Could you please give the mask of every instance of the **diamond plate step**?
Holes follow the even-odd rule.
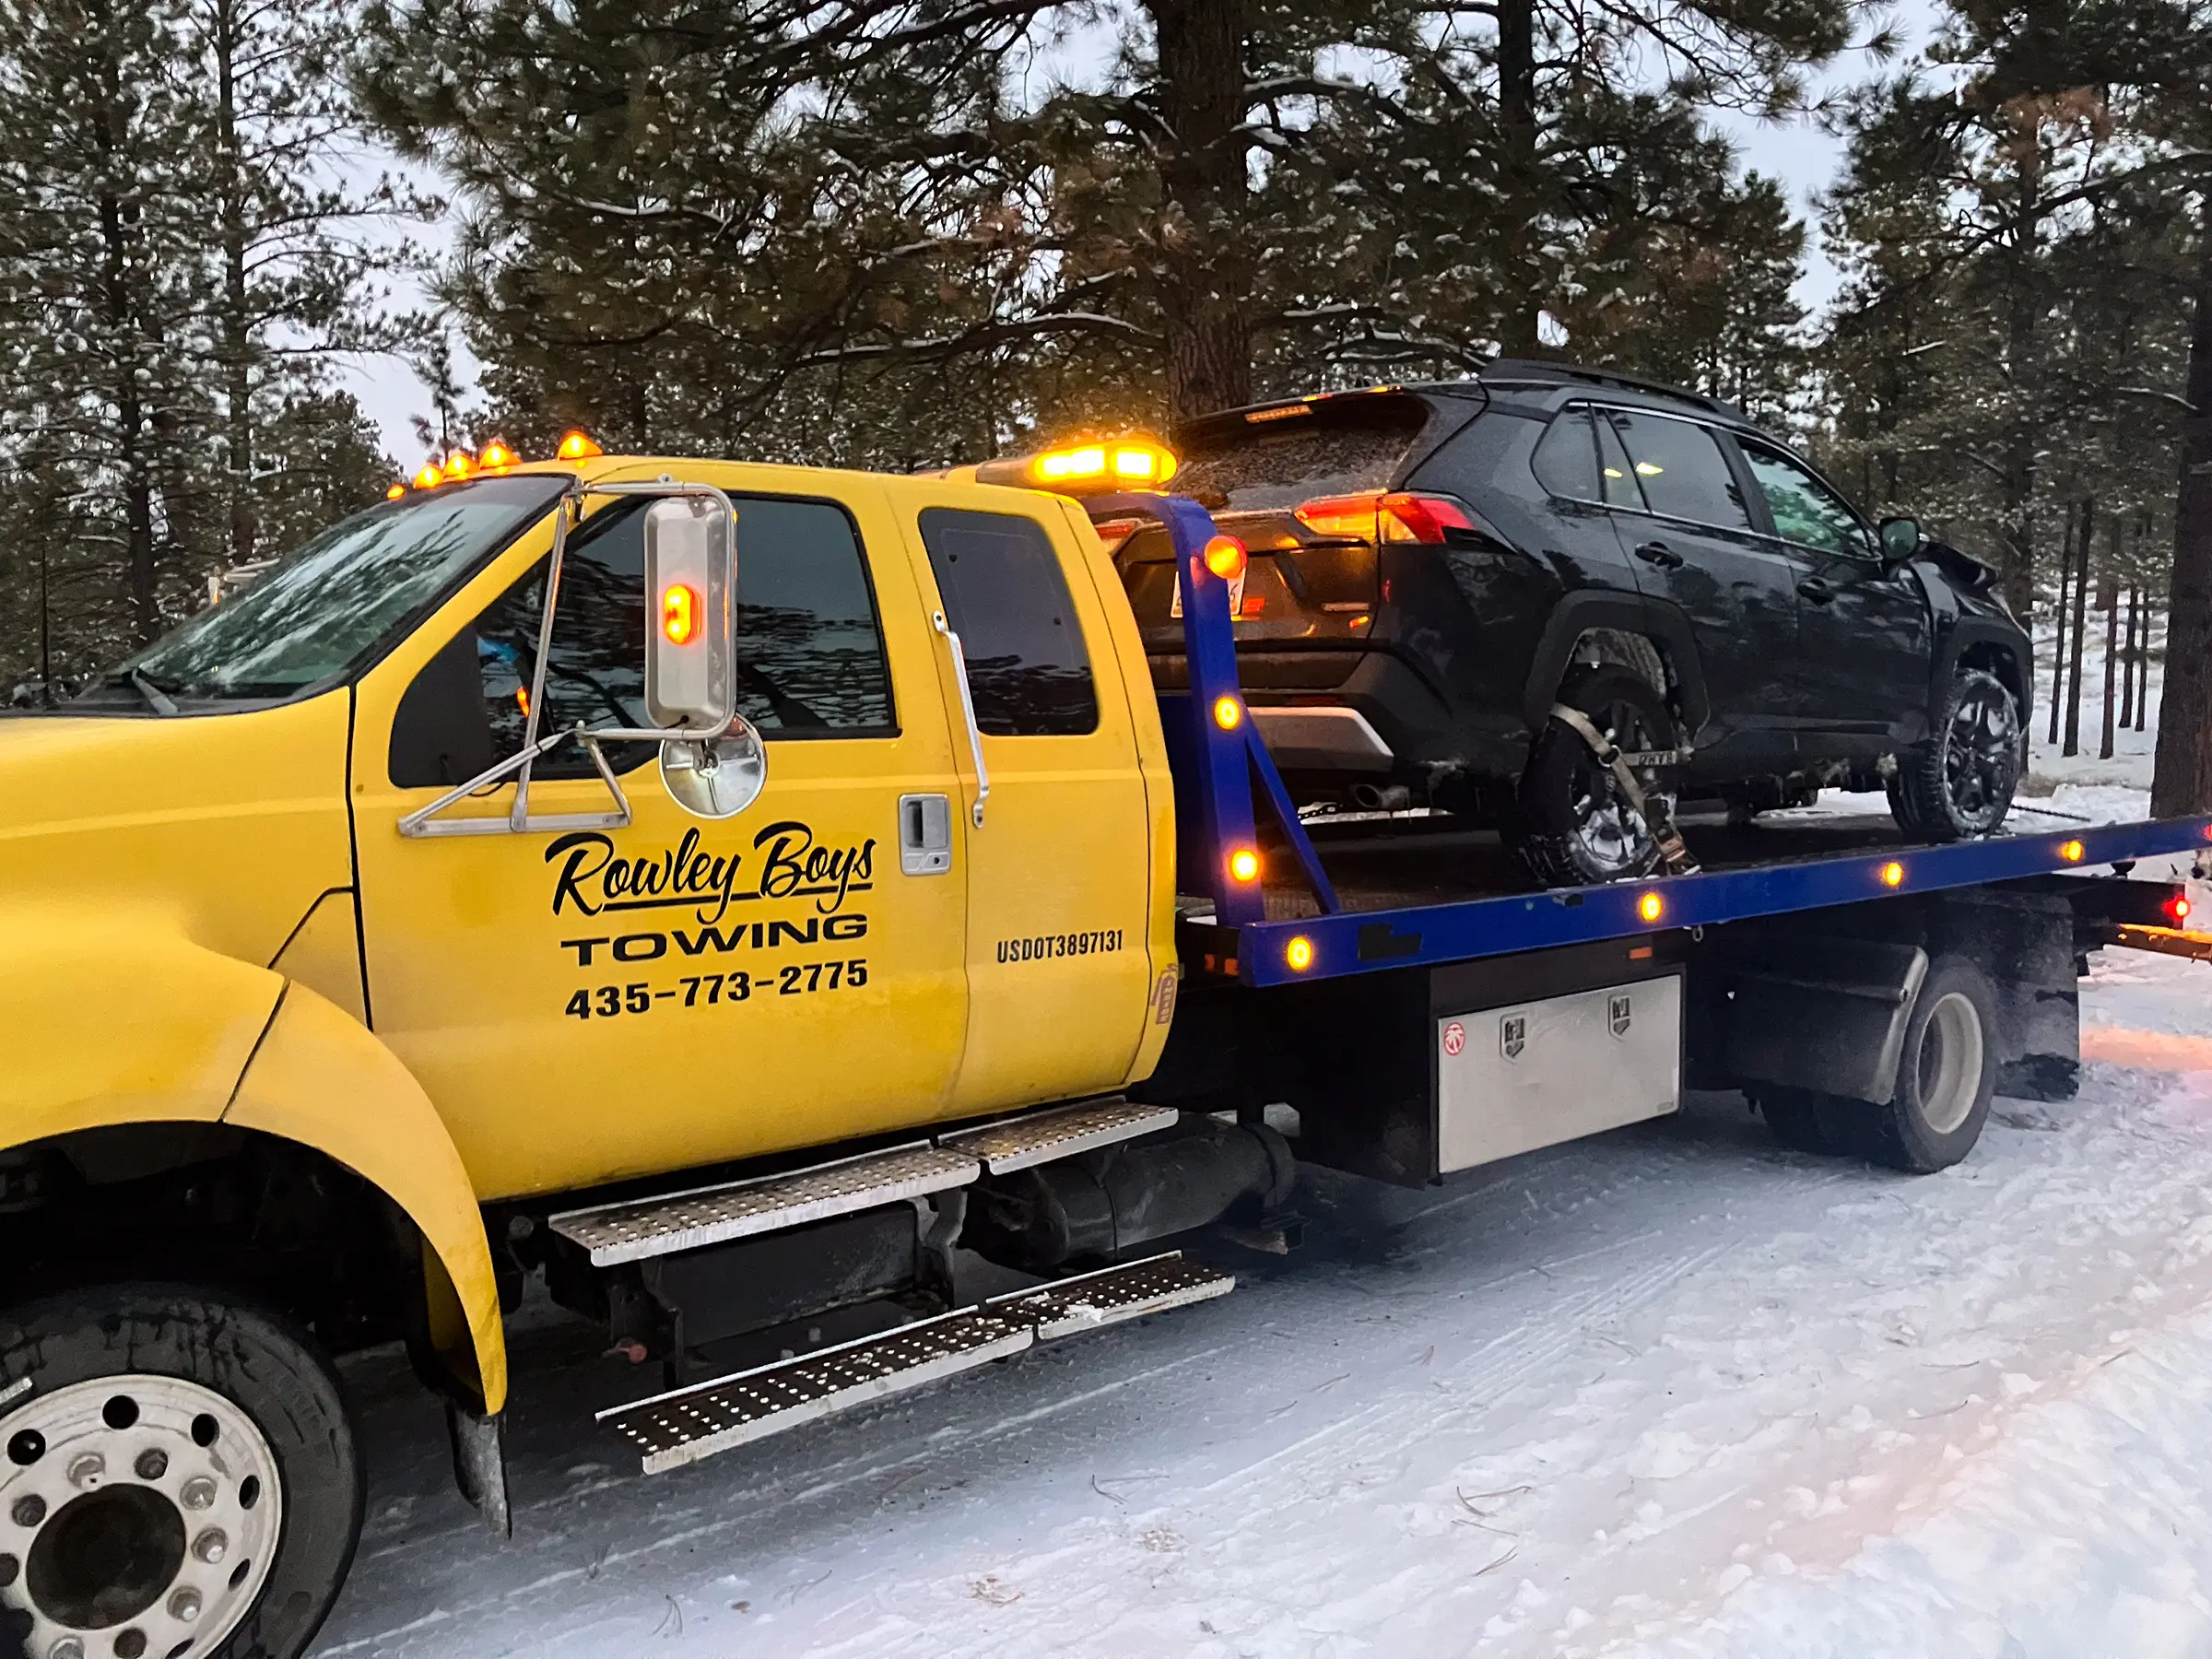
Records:
[[[1184,1260],[1178,1252],[1104,1269],[991,1299],[983,1307],[1018,1318],[1034,1328],[1038,1342],[1048,1342],[1226,1295],[1235,1288],[1235,1277]]]
[[[976,1156],[924,1143],[915,1143],[782,1174],[558,1214],[547,1223],[556,1233],[588,1250],[593,1265],[606,1266],[663,1255],[782,1229],[969,1184],[978,1178],[982,1168]]]
[[[938,1145],[977,1157],[991,1174],[1003,1174],[1112,1145],[1174,1125],[1180,1114],[1174,1109],[1134,1104],[1116,1100],[1035,1112],[939,1137]]]
[[[599,1413],[596,1418],[628,1439],[641,1453],[644,1473],[661,1473],[836,1413],[956,1375],[1049,1341],[1226,1294],[1234,1288],[1233,1277],[1187,1263],[1172,1253],[1003,1296],[981,1305]]]

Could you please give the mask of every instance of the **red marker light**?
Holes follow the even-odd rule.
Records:
[[[666,588],[662,596],[662,627],[665,637],[674,645],[688,645],[699,637],[700,601],[696,589],[678,583]]]
[[[2165,902],[2163,908],[2166,914],[2178,925],[2186,922],[2192,908],[2185,895],[2176,893]]]

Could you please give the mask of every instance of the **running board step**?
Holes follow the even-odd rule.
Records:
[[[554,1232],[588,1250],[594,1266],[606,1266],[673,1253],[918,1197],[971,1183],[982,1171],[978,1159],[923,1141],[786,1173],[556,1215],[547,1223]]]
[[[1109,1146],[1172,1126],[1181,1114],[1173,1108],[1138,1105],[1114,1100],[1030,1113],[939,1137],[939,1146],[976,1157],[991,1174],[1004,1174]]]
[[[584,1248],[596,1267],[671,1254],[930,1194],[971,1183],[986,1171],[998,1175],[1127,1140],[1173,1125],[1179,1115],[1173,1109],[1134,1105],[1117,1099],[1033,1112],[976,1128],[783,1173],[556,1214],[547,1222],[555,1233]]]
[[[596,1417],[638,1447],[645,1474],[665,1472],[752,1441],[1013,1356],[1037,1345],[1229,1294],[1235,1278],[1168,1253],[994,1298],[985,1303],[602,1412]]]

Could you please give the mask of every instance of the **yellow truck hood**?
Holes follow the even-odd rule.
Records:
[[[205,947],[261,966],[269,963],[322,893],[353,884],[345,780],[349,698],[343,689],[293,704],[234,713],[158,717],[39,715],[0,719],[0,935],[9,910],[58,907],[157,916]]]

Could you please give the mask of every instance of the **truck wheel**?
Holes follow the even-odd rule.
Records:
[[[1865,1108],[1868,1158],[1911,1173],[1931,1173],[1959,1162],[1974,1147],[1987,1119],[1998,1068],[1996,994],[1984,971],[1964,957],[1944,956],[1932,962],[1907,1027],[1894,1093],[1888,1106]]]
[[[1903,754],[1887,789],[1893,816],[1901,830],[1916,839],[1942,842],[1990,834],[2003,825],[2022,771],[2021,714],[2011,691],[1993,675],[1979,668],[1960,667],[1954,676],[1931,720],[1931,738]]]
[[[1660,868],[1660,852],[1642,816],[1625,799],[1610,769],[1602,767],[1581,735],[1556,719],[1547,721],[1534,746],[1508,836],[1535,880],[1547,887],[1571,887],[1641,877]],[[1629,750],[1664,750],[1676,747],[1675,723],[1660,695],[1641,675],[1621,666],[1603,665],[1578,669],[1562,684],[1557,700],[1584,714],[1610,741]]]
[[[348,1570],[362,1524],[362,1461],[335,1375],[302,1335],[276,1315],[181,1286],[125,1285],[77,1290],[0,1312],[0,1606],[29,1629],[22,1651],[40,1659],[297,1659],[323,1622]]]

